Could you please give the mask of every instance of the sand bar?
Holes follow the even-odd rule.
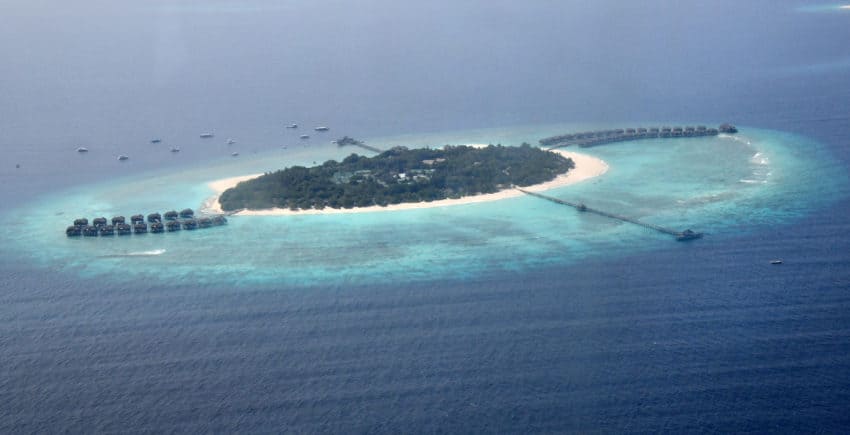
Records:
[[[525,194],[513,189],[507,189],[496,193],[470,196],[457,199],[447,199],[428,202],[392,204],[385,206],[358,207],[347,209],[339,209],[327,208],[320,210],[315,209],[294,211],[289,209],[278,208],[259,210],[243,210],[234,214],[240,216],[304,215],[352,213],[406,210],[463,205],[493,201],[521,196]],[[561,150],[552,150],[573,160],[575,167],[566,174],[559,176],[548,182],[530,186],[523,188],[529,191],[538,192],[570,185],[604,174],[608,169],[607,163],[600,159],[585,154]],[[202,213],[222,213],[219,197],[226,190],[241,182],[261,176],[262,173],[221,179],[208,183],[208,187],[215,193],[202,204]]]

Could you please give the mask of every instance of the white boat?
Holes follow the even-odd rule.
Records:
[[[170,151],[173,153],[180,152],[180,148],[178,147],[172,147]]]
[[[328,131],[329,129],[328,127],[324,126],[318,126],[320,127],[315,127],[314,130],[317,131],[321,132]]]
[[[120,161],[128,160],[129,158],[128,156],[124,155],[119,155],[118,158],[119,162]]]
[[[291,129],[296,129],[298,128],[298,124],[292,123],[294,124],[287,125],[286,128]]]
[[[80,147],[76,148],[76,151],[80,153],[84,153],[90,151],[87,148],[83,147]]]
[[[234,139],[230,138],[227,140],[227,144],[230,145],[232,145],[236,143],[236,141]]]
[[[777,265],[781,264],[784,262],[780,259],[775,259],[770,261],[770,264]]]

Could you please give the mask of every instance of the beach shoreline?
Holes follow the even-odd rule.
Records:
[[[410,210],[473,204],[500,200],[518,197],[525,194],[515,189],[506,189],[495,193],[475,195],[454,199],[446,199],[427,202],[393,204],[385,206],[358,207],[347,209],[324,208],[326,209],[293,210],[278,208],[259,210],[242,210],[233,214],[239,216],[283,216],[356,213]],[[606,162],[598,158],[585,154],[561,150],[551,150],[565,157],[572,159],[575,164],[574,168],[550,181],[530,186],[524,187],[526,191],[538,192],[572,185],[604,174],[609,168]],[[219,200],[222,193],[240,183],[264,175],[260,173],[226,178],[212,181],[206,185],[215,193],[205,200],[201,208],[201,213],[216,214],[224,213]]]

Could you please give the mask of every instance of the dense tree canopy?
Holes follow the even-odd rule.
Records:
[[[527,186],[549,181],[575,167],[572,160],[555,153],[524,144],[518,147],[490,146],[482,148],[463,146],[447,146],[441,149],[411,149],[396,147],[371,158],[352,154],[340,162],[331,160],[313,167],[296,166],[276,171],[242,183],[224,192],[219,200],[224,210],[282,208],[296,209],[350,208],[436,200],[496,192],[513,186]]]

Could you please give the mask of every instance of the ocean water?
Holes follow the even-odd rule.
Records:
[[[0,14],[0,50],[9,61],[0,66],[0,142],[4,155],[0,173],[0,400],[0,432],[382,432],[620,433],[625,432],[845,432],[850,422],[850,239],[849,234],[850,88],[847,73],[848,13],[834,5],[815,6],[806,2],[661,2],[469,3],[323,2],[149,2],[139,6],[98,0],[78,8],[47,1],[4,5]],[[741,127],[737,136],[625,143],[582,150],[610,163],[609,173],[547,194],[678,229],[705,231],[704,239],[680,244],[670,237],[527,197],[468,206],[350,215],[231,218],[228,227],[173,234],[69,240],[62,231],[75,218],[196,208],[209,196],[208,181],[344,156],[329,140],[347,133],[375,145],[439,146],[448,143],[532,143],[546,135],[595,128],[669,124],[718,124],[730,120]],[[318,124],[332,129],[305,142],[296,137]],[[302,125],[297,133],[282,128],[293,121]],[[216,132],[212,141],[197,138],[204,131]]]

